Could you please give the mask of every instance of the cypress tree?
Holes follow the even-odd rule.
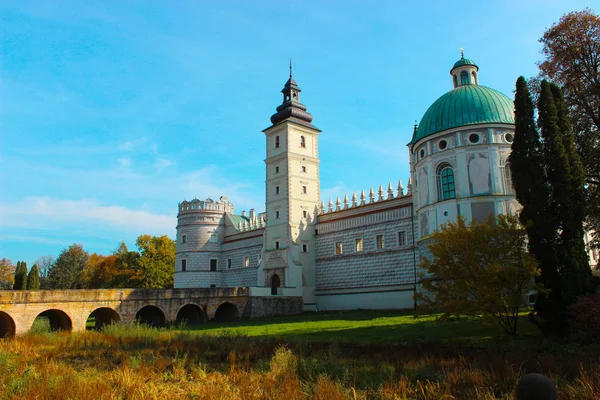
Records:
[[[27,280],[27,290],[39,290],[40,288],[40,280],[39,271],[37,265],[38,264],[34,264],[28,275]]]
[[[550,192],[545,175],[543,149],[539,133],[536,127],[534,116],[534,106],[528,86],[525,78],[519,77],[516,83],[515,108],[515,136],[511,148],[511,153],[508,159],[517,200],[523,206],[519,216],[520,222],[525,226],[528,236],[528,245],[531,252],[537,259],[542,273],[537,279],[538,283],[547,288],[553,287],[559,279],[556,267],[556,247],[557,237],[551,233],[556,232],[557,226],[556,220],[549,211],[551,209],[549,204]],[[553,305],[545,293],[539,293],[536,303],[536,310],[542,318],[551,318]]]
[[[588,292],[591,279],[591,271],[583,237],[585,232],[584,227],[586,212],[585,175],[583,165],[575,147],[573,130],[568,110],[561,89],[551,82],[549,85],[557,112],[558,124],[564,149],[569,167],[568,172],[568,190],[561,194],[559,201],[564,203],[564,215],[560,215],[561,221],[560,242],[563,258],[561,262],[563,271],[562,275],[565,293],[566,304],[570,305],[575,301],[577,296]]]
[[[22,278],[21,285],[19,289],[20,290],[27,290],[28,272],[26,262],[21,262],[22,274]]]
[[[18,261],[15,270],[13,289],[14,290],[22,290],[24,280],[25,282],[26,280],[26,272],[24,272],[24,268],[26,268],[25,264],[24,266],[24,262]]]

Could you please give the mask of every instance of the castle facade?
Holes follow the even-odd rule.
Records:
[[[248,286],[251,296],[302,296],[305,310],[385,309],[414,307],[413,294],[418,288],[419,259],[428,254],[428,237],[434,230],[460,216],[469,221],[483,221],[489,216],[516,212],[518,206],[511,183],[510,169],[507,160],[514,135],[514,106],[512,100],[496,90],[479,85],[478,66],[472,61],[461,57],[449,71],[454,88],[435,101],[425,113],[408,144],[410,159],[410,176],[405,189],[401,182],[326,202],[320,196],[319,152],[318,141],[321,131],[312,124],[312,117],[300,100],[301,91],[291,74],[282,91],[283,101],[271,118],[271,125],[264,130],[266,145],[266,203],[264,212],[249,211],[235,214],[233,205],[226,198],[185,201],[179,204],[175,274],[175,288]]]

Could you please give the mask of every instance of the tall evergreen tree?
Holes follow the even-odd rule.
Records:
[[[534,104],[525,78],[519,77],[516,83],[515,108],[515,135],[510,154],[509,161],[513,183],[517,199],[522,206],[519,217],[522,224],[526,229],[528,237],[528,245],[531,252],[538,260],[542,272],[536,281],[547,288],[555,286],[559,278],[556,266],[556,247],[557,237],[551,233],[557,231],[557,220],[547,211],[550,209],[549,202],[550,193],[546,178],[542,145],[534,117]],[[553,305],[544,293],[539,293],[536,305],[536,311],[544,318],[550,318],[552,311]]]
[[[15,290],[26,290],[27,286],[27,267],[25,262],[18,261],[15,271],[14,283],[13,288]]]
[[[37,265],[38,264],[34,264],[27,277],[27,290],[39,290],[40,288],[40,280],[39,271]]]

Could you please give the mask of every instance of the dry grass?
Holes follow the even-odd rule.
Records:
[[[521,375],[528,372],[540,372],[550,376],[558,385],[561,399],[598,399],[600,392],[600,359],[581,350],[510,350],[412,345],[358,345],[299,342],[286,343],[271,337],[248,337],[239,335],[201,336],[179,331],[158,330],[142,327],[111,327],[105,332],[88,332],[73,334],[31,334],[19,338],[0,341],[0,398],[43,399],[252,399],[512,399],[515,385]]]

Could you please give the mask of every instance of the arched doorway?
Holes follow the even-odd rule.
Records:
[[[51,309],[43,312],[38,315],[34,321],[32,326],[32,330],[40,332],[47,331],[72,331],[72,322],[69,316],[64,312],[60,310],[56,309]]]
[[[271,295],[277,295],[278,293],[278,288],[279,288],[281,284],[279,276],[276,274],[275,273],[272,277],[271,282]]]
[[[239,312],[236,306],[231,303],[227,302],[220,305],[217,309],[215,313],[215,320],[223,322],[227,322],[239,320]]]
[[[189,324],[197,324],[202,323],[206,321],[206,314],[202,308],[194,304],[187,304],[182,307],[177,313],[176,322],[178,324],[182,323]]]
[[[121,321],[120,315],[114,310],[110,308],[106,307],[102,307],[95,310],[91,313],[88,319],[86,326],[89,329],[101,330],[104,326],[109,325],[113,323],[117,323]],[[92,321],[93,321],[93,326],[90,326]]]
[[[0,311],[0,338],[10,337],[14,336],[16,331],[16,327],[14,321],[10,315],[4,312]]]
[[[136,321],[141,324],[145,324],[150,326],[157,327],[164,326],[166,320],[165,315],[161,309],[155,306],[150,305],[144,307],[137,312],[135,318]]]

